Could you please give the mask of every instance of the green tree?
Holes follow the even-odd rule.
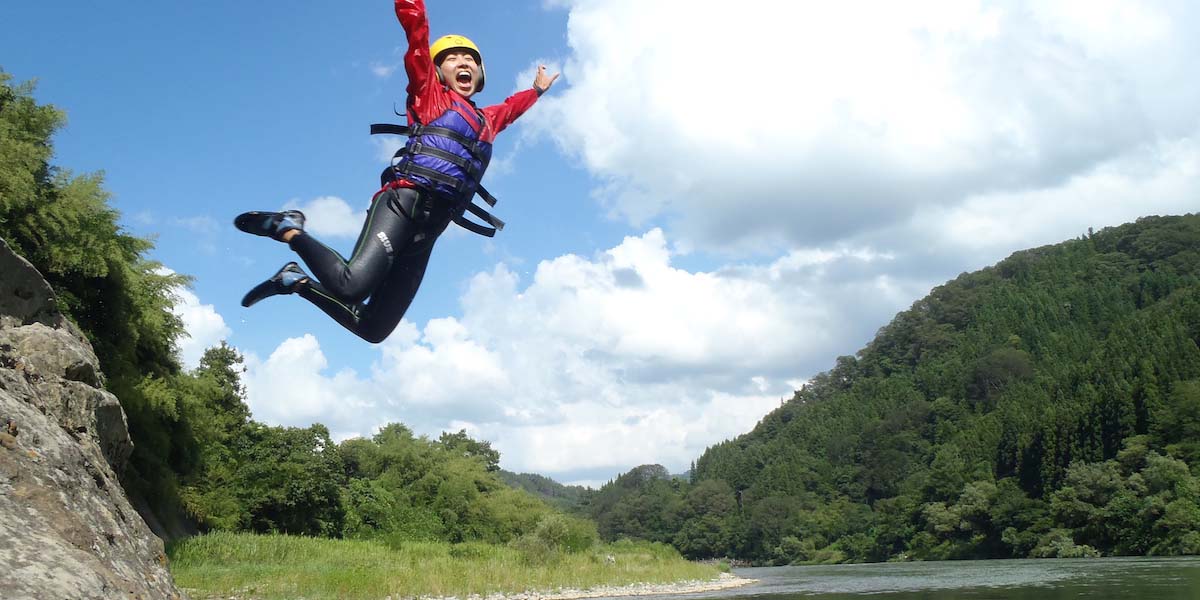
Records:
[[[732,555],[737,542],[738,509],[734,491],[723,480],[704,480],[694,485],[686,492],[685,501],[681,504],[683,527],[673,536],[672,543],[681,553],[690,558],[709,558]]]
[[[499,452],[491,448],[490,442],[474,440],[467,435],[465,429],[455,433],[442,432],[438,442],[448,451],[463,457],[473,457],[481,461],[487,471],[494,472],[499,470],[499,462],[500,456]]]
[[[1154,423],[1153,430],[1160,443],[1171,453],[1194,465],[1200,464],[1200,380],[1178,381],[1173,387],[1165,402],[1153,412]]]
[[[661,465],[641,465],[620,476],[615,480],[601,487],[593,497],[589,506],[589,514],[596,521],[601,538],[610,541],[623,537],[629,537],[668,543],[673,539],[679,528],[678,520],[683,512],[683,481],[672,478],[667,470]]]
[[[51,137],[65,120],[61,110],[35,102],[32,83],[13,85],[9,74],[0,71],[0,237],[37,267],[55,291],[64,312],[77,323],[91,341],[107,379],[107,387],[120,399],[128,418],[134,449],[130,467],[124,472],[124,483],[137,495],[147,498],[160,513],[173,512],[179,505],[177,471],[195,467],[188,424],[180,410],[183,391],[175,378],[180,372],[175,343],[184,328],[172,311],[175,287],[186,285],[189,278],[163,270],[161,265],[144,257],[153,246],[149,241],[125,234],[117,222],[119,215],[109,204],[101,173],[78,176],[49,163],[53,153]]]
[[[337,536],[342,532],[344,513],[341,490],[347,485],[344,476],[344,466],[326,428],[318,423],[307,428],[255,426],[238,442],[244,446],[239,449],[243,457],[237,473],[237,488],[242,490],[244,503],[249,507],[250,522],[245,526],[252,531],[285,533],[298,535]]]
[[[242,371],[242,357],[236,350],[222,342],[219,346],[208,349],[201,358],[199,367],[193,373],[176,376],[176,385],[181,391],[182,422],[186,425],[187,435],[175,440],[174,445],[189,456],[194,466],[188,469],[176,469],[181,488],[181,496],[186,510],[202,529],[237,530],[250,520],[249,508],[241,502],[236,485],[236,473],[243,458],[237,452],[239,440],[247,434],[251,423],[249,407],[245,402],[240,376]]]
[[[1031,356],[1023,350],[1006,346],[995,349],[979,360],[975,367],[968,390],[969,397],[975,402],[989,409],[994,407],[998,397],[1009,384],[1032,377],[1033,373]]]
[[[379,482],[360,478],[351,480],[343,492],[342,504],[345,510],[343,536],[350,538],[370,538],[394,532],[399,529],[399,519],[402,513],[395,496]]]

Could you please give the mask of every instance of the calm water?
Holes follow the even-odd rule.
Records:
[[[1087,598],[1123,600],[1200,600],[1200,557],[1180,558],[1121,558],[1062,560],[1006,560],[757,568],[736,569],[736,575],[760,580],[757,584],[723,592],[686,596],[690,598],[724,598],[776,600],[799,600],[842,599],[869,595],[874,600],[1061,600]]]

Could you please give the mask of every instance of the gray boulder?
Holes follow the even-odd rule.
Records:
[[[132,450],[125,415],[117,398],[103,389],[103,376],[92,347],[78,329],[57,310],[54,294],[37,270],[0,240],[0,572],[4,573],[0,596],[6,599],[135,599],[182,598],[166,566],[164,547],[130,503],[117,478]]]
[[[76,326],[58,310],[55,296],[50,286],[41,274],[27,261],[13,251],[4,240],[0,238],[0,327],[41,323],[56,329],[63,329],[90,348],[90,344]]]

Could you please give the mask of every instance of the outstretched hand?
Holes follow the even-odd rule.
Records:
[[[555,80],[559,77],[560,73],[556,73],[551,76],[546,75],[546,67],[544,64],[538,66],[537,72],[535,76],[535,80],[533,86],[540,94],[545,92],[551,87]]]

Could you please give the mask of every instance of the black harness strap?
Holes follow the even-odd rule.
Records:
[[[500,228],[498,227],[486,227],[468,220],[460,214],[452,216],[451,220],[456,224],[474,233],[487,237],[494,237],[496,233]],[[475,205],[468,205],[468,208],[475,208]]]
[[[489,206],[495,206],[498,200],[479,183],[482,173],[469,161],[458,155],[416,141],[400,149],[393,157],[399,161],[385,169],[383,179],[412,174],[451,187],[459,196],[466,194],[471,184],[474,183],[475,191]],[[448,128],[416,124],[404,125],[377,123],[370,126],[370,134],[390,134],[410,136],[429,135],[445,137],[461,145],[474,157],[482,162],[476,141]],[[489,227],[467,220],[461,211],[456,211],[452,219],[454,223],[474,233],[488,237],[492,237],[505,226],[504,222],[468,200],[463,206],[463,210],[472,214],[489,224]],[[435,170],[414,163],[410,157],[417,154],[431,156],[451,163],[463,169],[470,180],[460,180]]]
[[[491,194],[480,184],[476,188],[476,193],[490,206],[495,206],[498,200]]]
[[[407,154],[423,154],[444,160],[453,164],[463,169],[471,180],[478,181],[482,175],[477,167],[468,160],[460,156],[447,151],[418,142],[413,142],[398,152],[394,158],[399,158]]]
[[[419,165],[415,164],[410,160],[405,160],[392,167],[394,175],[404,176],[409,174],[421,176],[430,180],[450,187],[458,194],[463,194],[468,183],[463,180],[456,179],[438,171]]]
[[[473,204],[468,204],[465,208],[466,210],[491,225],[497,230],[502,230],[506,226],[504,222],[477,205]]]
[[[477,147],[477,140],[473,140],[449,128],[416,124],[410,125],[402,125],[382,123],[370,125],[370,131],[371,135],[382,134],[390,134],[414,137],[420,135],[434,135],[448,138],[462,145],[475,159],[482,160]]]

